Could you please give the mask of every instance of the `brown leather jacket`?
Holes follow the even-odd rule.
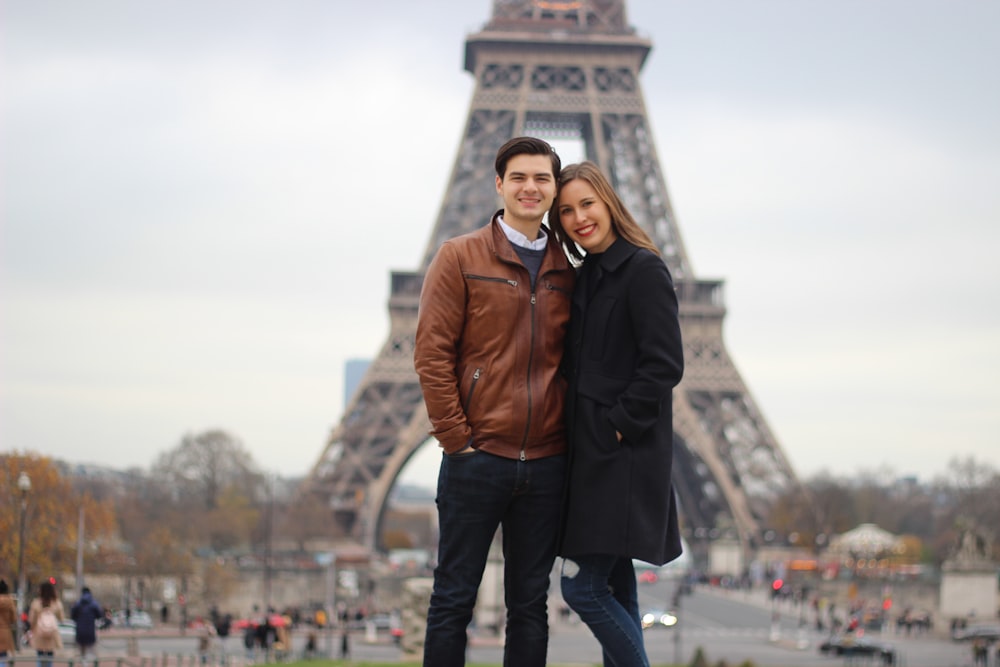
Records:
[[[444,242],[426,272],[421,295],[415,343],[415,363],[432,428],[430,434],[437,438],[446,453],[453,454],[471,445],[483,451],[507,458],[534,459],[560,454],[566,451],[564,407],[566,383],[560,372],[575,272],[551,234],[532,294],[529,274],[494,216],[489,226]]]

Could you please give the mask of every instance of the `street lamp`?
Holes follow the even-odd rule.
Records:
[[[25,542],[25,532],[27,501],[28,494],[31,489],[31,480],[27,473],[22,471],[18,478],[17,484],[21,494],[18,561],[18,584],[16,595],[19,605],[26,589],[24,566],[23,566]]]

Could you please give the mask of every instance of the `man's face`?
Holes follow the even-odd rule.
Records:
[[[505,221],[539,223],[552,204],[557,190],[550,157],[546,155],[537,155],[519,154],[508,161],[504,178],[496,177],[497,192],[503,197]]]

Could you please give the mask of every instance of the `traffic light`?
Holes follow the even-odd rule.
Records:
[[[772,585],[772,598],[778,597],[781,593],[784,583],[784,582],[781,578],[773,580]]]

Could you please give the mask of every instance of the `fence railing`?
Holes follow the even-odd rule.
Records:
[[[189,667],[245,667],[248,661],[242,656],[209,654],[201,655],[194,653],[163,653],[158,655],[132,656],[112,655],[82,658],[78,656],[58,655],[41,658],[35,655],[25,653],[0,659],[0,665],[5,663],[11,667]]]

